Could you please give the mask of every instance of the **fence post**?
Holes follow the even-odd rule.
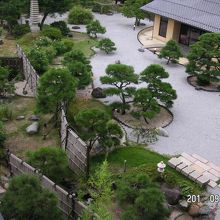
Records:
[[[69,132],[69,127],[68,123],[66,127],[66,131],[65,144],[65,152],[68,144]]]

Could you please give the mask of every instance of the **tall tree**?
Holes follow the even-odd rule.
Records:
[[[219,81],[220,75],[220,33],[207,33],[200,36],[199,41],[194,44],[190,47],[190,50],[188,56],[189,63],[186,70],[189,74],[197,77],[198,81],[198,83],[202,85],[206,85],[212,82],[214,82]]]
[[[79,130],[82,137],[87,143],[87,177],[89,174],[89,159],[90,153],[92,149],[96,142],[98,142],[102,147],[107,149],[108,148],[119,145],[120,144],[120,140],[123,136],[123,133],[119,125],[115,122],[111,120],[110,121],[110,116],[104,111],[99,109],[91,108],[93,109],[88,109],[80,111],[75,117],[75,122]]]
[[[153,0],[126,0],[123,6],[122,13],[124,16],[130,18],[135,17],[135,25],[139,26],[140,24],[140,20],[146,18],[146,17],[150,18],[151,14],[146,12],[140,8]]]
[[[64,68],[60,69],[54,69],[56,68],[48,70],[44,75],[41,76],[37,90],[37,109],[42,112],[47,113],[51,112],[55,114],[57,120],[59,110],[62,102],[68,103],[75,95],[76,81],[68,70]]]
[[[108,96],[112,96],[115,95],[119,96],[122,102],[119,106],[122,110],[122,114],[125,114],[125,110],[129,108],[128,102],[127,99],[132,97],[135,91],[135,87],[129,86],[129,85],[133,83],[136,84],[138,83],[138,75],[134,73],[134,67],[123,64],[111,64],[107,66],[106,71],[107,76],[100,77],[101,82],[104,84],[109,84],[115,87],[108,88],[104,91]]]
[[[68,10],[70,5],[72,2],[72,0],[38,0],[39,2],[40,13],[41,11],[44,15],[40,24],[40,26],[41,30],[43,26],[46,19],[49,14],[59,13],[63,13],[67,11]]]
[[[147,83],[148,84],[147,87],[149,90],[153,95],[156,98],[169,107],[171,107],[173,103],[173,99],[174,101],[177,97],[176,92],[169,83],[162,82],[162,79],[168,78],[169,76],[168,72],[166,72],[164,68],[161,66],[157,64],[153,64],[149,66],[145,69],[145,70],[141,72],[141,80]]]
[[[55,195],[51,193],[47,190],[42,188],[40,181],[36,177],[28,175],[20,175],[22,176],[13,177],[10,182],[9,187],[1,202],[0,209],[5,219],[30,219],[35,220],[39,219],[44,220],[52,219],[61,220],[63,219],[60,212],[57,207],[58,203],[58,200]]]

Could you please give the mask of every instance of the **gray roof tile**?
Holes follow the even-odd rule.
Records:
[[[183,23],[200,28],[201,29],[206,30],[212,32],[220,32],[220,0],[154,0],[154,1],[142,7],[143,10],[147,11],[176,20]]]

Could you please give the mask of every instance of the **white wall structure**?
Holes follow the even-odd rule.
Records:
[[[39,12],[39,7],[38,0],[31,0],[30,9],[30,27],[32,32],[38,32],[40,29],[38,25],[40,23]]]

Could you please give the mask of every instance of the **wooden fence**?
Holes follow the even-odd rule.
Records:
[[[7,66],[14,69],[18,70],[19,72],[23,72],[23,63],[22,58],[16,57],[0,57],[0,64],[4,64],[2,65]]]
[[[83,212],[88,207],[79,201],[76,200],[75,195],[76,194],[70,194],[62,188],[54,183],[54,182],[44,175],[42,175],[39,171],[17,157],[13,154],[9,153],[8,155],[8,159],[10,168],[12,175],[16,176],[24,173],[33,175],[40,179],[41,182],[43,187],[47,189],[51,192],[55,194],[57,196],[59,203],[58,202],[58,207],[62,213],[65,218],[73,220],[78,218]]]
[[[22,59],[23,65],[23,73],[28,84],[34,95],[36,95],[37,90],[37,86],[39,77],[36,71],[33,67],[25,54],[20,46],[17,43],[17,51],[18,57]]]
[[[65,149],[67,156],[69,160],[69,165],[71,169],[78,173],[84,173],[86,172],[87,162],[87,146],[85,142],[79,137],[69,125],[67,120],[66,117],[65,111],[62,107],[61,112],[61,126],[60,130],[61,138],[61,145],[63,149]]]

